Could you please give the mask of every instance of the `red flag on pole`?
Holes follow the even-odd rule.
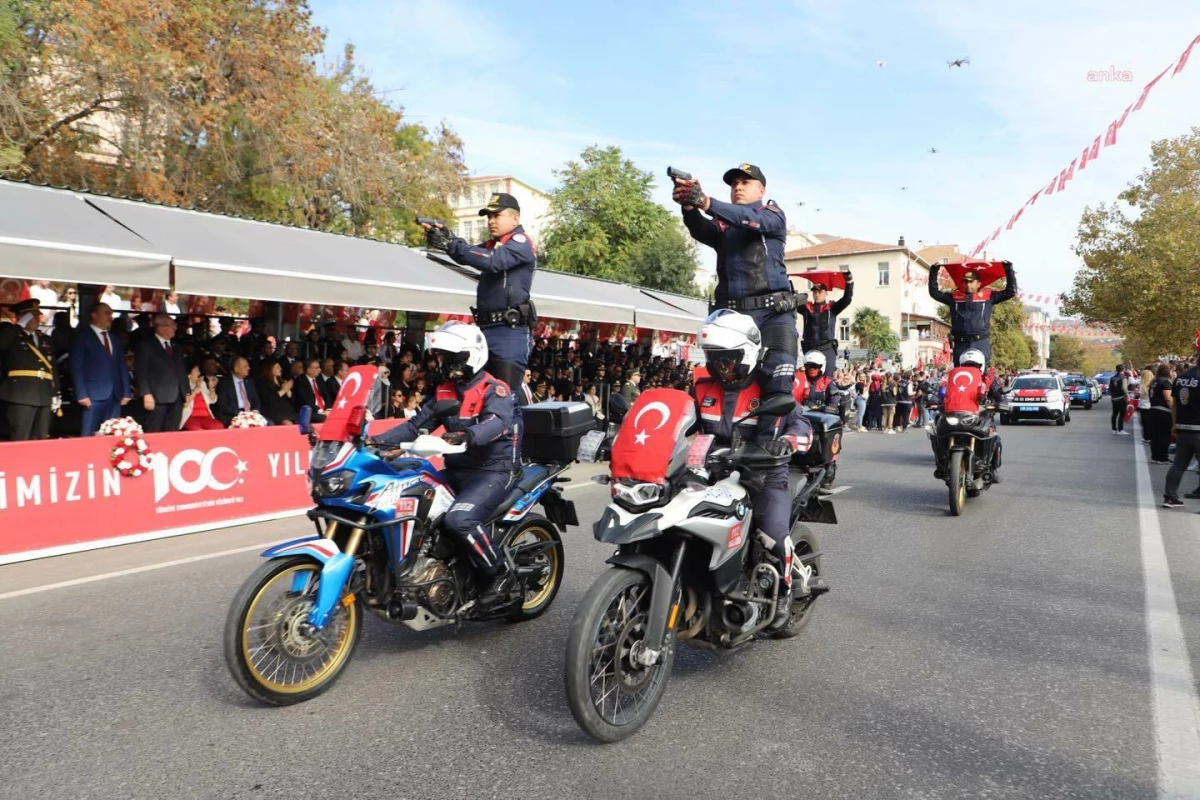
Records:
[[[1200,351],[1200,329],[1196,329],[1196,334],[1195,343],[1197,351]]]

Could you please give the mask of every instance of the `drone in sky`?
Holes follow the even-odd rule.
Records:
[[[961,67],[965,65],[969,65],[971,61],[967,58],[961,58],[959,59],[951,60],[947,60],[948,68]]]
[[[877,60],[876,64],[878,68],[879,67],[885,67],[887,63],[886,61],[881,60]]]
[[[935,147],[931,147],[928,152],[931,154],[938,154],[940,151]]]
[[[902,186],[901,188],[900,186],[900,191],[907,191],[908,187],[904,186]]]

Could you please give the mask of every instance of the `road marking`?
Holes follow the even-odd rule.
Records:
[[[256,550],[263,551],[276,544],[289,540],[285,539],[185,558],[91,576],[4,593],[0,593],[0,600],[8,599],[115,578],[147,572]]]
[[[1146,620],[1159,774],[1159,797],[1164,799],[1200,798],[1200,709],[1176,601],[1159,523],[1156,496],[1151,483],[1146,454],[1137,437],[1134,444],[1142,562],[1145,585]],[[1140,422],[1136,422],[1134,431],[1140,433]]]

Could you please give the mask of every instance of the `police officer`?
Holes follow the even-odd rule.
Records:
[[[787,234],[786,219],[782,209],[771,200],[764,201],[766,179],[760,168],[747,162],[725,172],[722,180],[731,187],[731,201],[726,203],[707,196],[697,180],[677,180],[672,198],[682,206],[684,222],[693,238],[717,251],[717,281],[713,307],[730,309],[750,316],[760,331],[765,352],[757,376],[765,397],[791,394],[798,355],[798,338],[796,328],[796,299],[783,260]],[[763,416],[759,421],[759,441],[766,441],[777,433],[785,418]]]
[[[700,379],[694,386],[702,434],[711,434],[720,444],[730,444],[735,431],[734,422],[756,407],[763,393],[755,377],[763,352],[761,336],[751,317],[728,310],[716,310],[700,328],[699,341],[705,356],[709,377]],[[789,618],[792,601],[792,546],[789,527],[790,504],[788,468],[786,464],[760,474],[763,486],[752,495],[755,527],[772,541],[772,552],[780,564],[784,585],[769,631],[782,635]],[[783,418],[778,437],[767,441],[762,445],[774,456],[807,451],[812,441],[812,428],[798,408]],[[758,420],[752,419],[738,427],[743,438],[751,437]],[[820,593],[826,590],[818,578],[808,585],[811,592]]]
[[[17,324],[6,326],[0,332],[0,400],[4,405],[11,440],[18,441],[48,439],[51,410],[58,402],[58,387],[48,337],[39,334],[38,327],[42,317],[39,299],[27,299],[11,306]]]
[[[986,359],[990,359],[990,330],[993,308],[996,304],[1011,300],[1017,293],[1017,285],[1012,262],[1002,261],[1006,277],[1006,288],[997,292],[981,288],[980,277],[976,271],[965,272],[963,281],[965,291],[944,292],[938,288],[938,277],[941,267],[940,263],[933,264],[930,270],[928,286],[930,297],[950,307],[951,327],[951,338],[953,345],[953,363],[959,363],[962,355],[971,349],[981,351]]]
[[[514,407],[510,388],[485,370],[490,356],[485,336],[477,326],[450,321],[431,334],[429,352],[439,359],[439,371],[447,381],[436,388],[435,400],[459,400],[457,416],[440,419],[446,431],[441,438],[452,444],[467,444],[466,453],[446,456],[447,476],[456,498],[444,520],[444,525],[458,540],[479,572],[492,581],[480,597],[480,605],[490,605],[507,598],[515,584],[504,557],[482,525],[507,495],[515,465],[514,439],[512,430]],[[429,403],[405,423],[383,433],[372,442],[382,448],[415,440],[421,429],[431,427],[436,403]]]
[[[482,245],[473,245],[452,234],[445,228],[426,225],[428,246],[447,252],[456,262],[482,271],[477,288],[477,305],[473,310],[476,323],[486,337],[489,354],[487,371],[507,384],[519,398],[528,403],[529,394],[523,382],[523,376],[528,364],[531,345],[531,330],[536,322],[536,310],[530,298],[531,287],[536,265],[535,246],[520,224],[520,207],[516,198],[506,193],[495,193],[478,215],[486,217],[491,240]]]
[[[1174,427],[1176,439],[1176,450],[1173,463],[1167,473],[1165,484],[1163,507],[1172,508],[1185,505],[1178,497],[1178,490],[1183,477],[1193,459],[1200,456],[1200,353],[1198,353],[1191,369],[1177,376],[1172,386]],[[1200,488],[1186,496],[1192,498],[1200,498]]]
[[[825,359],[824,376],[831,377],[836,373],[837,318],[852,302],[854,287],[852,274],[847,268],[844,272],[846,286],[842,297],[832,304],[827,301],[829,287],[818,282],[812,284],[810,301],[800,307],[800,315],[803,322],[802,350],[806,353],[816,350],[824,354]]]

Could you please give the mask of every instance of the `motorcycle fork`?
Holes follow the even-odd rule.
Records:
[[[360,545],[364,530],[358,526],[350,529],[344,548],[339,548],[347,555],[351,557],[355,556]],[[323,533],[323,537],[334,541],[341,528],[341,524],[337,521],[329,520]]]
[[[653,585],[646,637],[644,641],[653,645],[644,649],[644,659],[654,664],[659,662],[666,635],[669,631],[673,631],[678,620],[681,599],[676,590],[679,584],[686,544],[686,540],[681,540],[673,555],[669,581],[655,581]]]

